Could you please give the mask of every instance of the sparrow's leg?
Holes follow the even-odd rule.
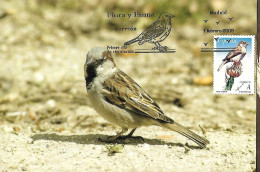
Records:
[[[131,131],[128,135],[124,136],[121,136],[117,138],[120,139],[125,139],[129,138],[140,139],[143,141],[144,141],[144,138],[140,136],[132,136],[135,131],[137,128],[132,129]]]
[[[99,141],[105,142],[110,143],[108,142],[113,142],[114,141],[118,138],[124,133],[128,131],[128,129],[126,128],[122,128],[122,131],[118,133],[116,133],[118,134],[114,136],[110,136],[106,139],[103,139],[99,138]]]
[[[126,136],[131,137],[137,128],[135,128],[132,130],[131,131],[131,132]]]
[[[125,136],[121,136],[117,138],[124,139],[132,137],[133,134],[137,128],[135,128],[131,130],[131,132],[127,135]]]

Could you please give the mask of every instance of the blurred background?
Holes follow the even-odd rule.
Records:
[[[0,76],[0,120],[1,128],[4,132],[11,133],[27,132],[31,133],[48,132],[79,132],[86,133],[90,131],[100,132],[99,131],[116,129],[116,127],[106,122],[89,106],[83,74],[83,68],[86,54],[92,47],[121,46],[125,42],[137,36],[148,26],[155,21],[161,12],[169,12],[176,16],[172,22],[172,31],[167,39],[161,44],[176,49],[177,53],[169,54],[118,54],[114,55],[118,67],[128,74],[142,86],[151,96],[155,98],[166,114],[190,128],[199,130],[198,125],[202,124],[207,131],[222,131],[248,133],[255,134],[255,95],[212,95],[212,67],[213,53],[200,53],[200,49],[207,42],[209,47],[213,46],[213,33],[204,33],[202,29],[235,29],[234,33],[229,34],[256,35],[256,1],[236,0],[231,1],[219,0],[210,1],[196,0],[171,1],[171,0],[133,1],[115,0],[109,1],[99,0],[93,1],[75,0],[0,0],[0,57],[1,61]],[[129,18],[107,18],[107,12],[122,13],[131,13],[135,12],[148,13],[154,13],[156,17]],[[227,15],[209,15],[209,10],[227,10]],[[135,26],[137,31],[115,31],[114,27],[130,27]],[[139,44],[133,44],[129,48],[137,48]],[[146,42],[143,47],[152,47]],[[228,17],[234,17],[231,23]],[[208,19],[208,23],[203,22]],[[216,25],[219,20],[220,24]]]

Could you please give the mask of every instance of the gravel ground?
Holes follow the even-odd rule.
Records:
[[[102,132],[98,135],[96,132],[86,133],[79,132],[72,134],[68,132],[60,133],[53,133],[35,134],[30,137],[27,133],[13,134],[8,134],[1,132],[0,152],[2,156],[0,162],[2,170],[6,169],[12,171],[37,171],[41,168],[41,171],[253,171],[255,167],[255,139],[254,135],[248,134],[241,134],[233,132],[208,132],[207,137],[212,143],[205,149],[199,149],[196,145],[186,149],[182,144],[176,143],[176,140],[181,141],[185,140],[180,136],[174,135],[174,140],[168,141],[158,140],[158,136],[162,135],[166,138],[173,135],[171,132],[160,130],[154,126],[148,128],[139,130],[138,135],[146,136],[144,141],[132,140],[123,147],[119,153],[109,154],[108,145],[98,141],[99,136],[100,138],[113,133],[109,132]]]

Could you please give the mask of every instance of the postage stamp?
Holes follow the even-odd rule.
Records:
[[[254,94],[255,88],[255,35],[214,35],[214,49],[213,74],[214,78],[213,89],[213,94]]]

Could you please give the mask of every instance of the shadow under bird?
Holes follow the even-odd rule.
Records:
[[[172,26],[171,19],[176,16],[169,13],[164,12],[166,13],[161,13],[161,14],[157,20],[146,29],[137,37],[131,40],[124,43],[124,47],[125,47],[136,42],[140,45],[145,44],[143,43],[148,42],[154,44],[155,44],[154,50],[159,50],[160,52],[167,51],[168,46],[161,46],[160,43],[161,42],[165,40],[167,38],[171,31]]]
[[[246,50],[247,45],[248,45],[250,44],[245,41],[240,41],[238,44],[238,46],[229,52],[226,57],[221,61],[223,61],[217,70],[218,71],[220,71],[222,67],[226,64],[230,62],[239,62],[243,59],[246,54],[247,51]]]
[[[155,125],[175,131],[195,142],[203,149],[209,142],[208,140],[196,134],[178,123],[164,114],[164,113],[155,101],[131,78],[117,67],[114,62],[112,55],[103,48],[93,48],[88,52],[84,68],[84,75],[86,83],[86,87],[88,92],[88,97],[94,109],[109,122],[121,127],[122,131],[113,136],[108,137],[106,141],[111,143],[117,139],[131,137],[137,127]],[[126,133],[128,129],[132,129],[128,135],[122,137],[122,134]]]

